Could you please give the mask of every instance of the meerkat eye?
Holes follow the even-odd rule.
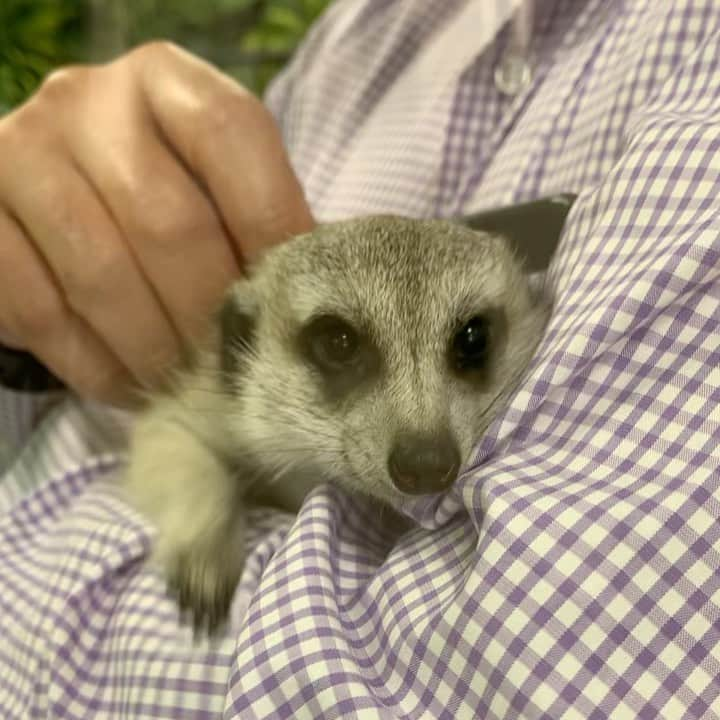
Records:
[[[313,320],[303,331],[304,344],[310,360],[319,368],[328,372],[335,372],[343,370],[355,363],[359,355],[360,341],[358,334],[348,323],[338,317],[330,316],[321,316]]]
[[[477,315],[468,320],[454,335],[451,342],[451,358],[456,368],[461,371],[466,370],[477,370],[485,368],[489,358],[491,335],[491,328],[489,320],[481,315]]]

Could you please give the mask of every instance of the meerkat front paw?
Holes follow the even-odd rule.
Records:
[[[157,535],[152,553],[152,561],[163,572],[169,587],[178,597],[182,609],[190,615],[196,630],[217,631],[225,618],[244,564],[244,505],[242,501],[241,482],[219,454],[197,433],[197,428],[176,421],[172,413],[174,407],[168,402],[157,406],[138,422],[124,484],[129,499],[155,526]]]
[[[207,495],[194,498],[195,502],[179,502],[180,498],[178,493],[167,501],[165,512],[155,516],[158,532],[152,559],[165,575],[170,593],[177,598],[182,616],[189,618],[196,633],[216,634],[223,624],[229,611],[235,589],[240,579],[245,560],[244,534],[245,524],[244,505],[237,498]],[[203,477],[207,481],[211,475],[207,471]]]
[[[216,635],[226,621],[232,602],[235,589],[240,579],[246,555],[239,543],[233,543],[231,538],[239,533],[235,530],[214,539],[205,539],[185,548],[166,558],[163,563],[170,593],[177,598],[182,617],[187,617],[191,623],[196,636],[200,634]]]

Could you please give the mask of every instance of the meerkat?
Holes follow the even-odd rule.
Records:
[[[130,500],[159,530],[152,555],[198,628],[216,629],[224,620],[244,563],[242,542],[248,493],[259,486],[278,488],[297,502],[312,483],[332,481],[350,491],[361,492],[398,508],[411,496],[442,493],[452,485],[471,450],[516,387],[540,340],[548,314],[548,304],[532,291],[521,266],[502,237],[474,231],[453,222],[378,216],[325,225],[271,249],[229,292],[207,344],[200,349],[192,367],[179,375],[171,390],[154,397],[135,423],[124,486]]]

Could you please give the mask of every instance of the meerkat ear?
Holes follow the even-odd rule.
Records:
[[[257,317],[257,307],[249,282],[242,280],[235,283],[229,291],[219,313],[220,343],[220,366],[224,384],[231,388],[235,386],[237,379],[237,375],[243,360],[253,344]]]

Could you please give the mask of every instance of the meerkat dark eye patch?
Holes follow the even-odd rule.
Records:
[[[299,346],[302,354],[308,363],[322,375],[328,389],[335,395],[343,394],[355,387],[374,373],[379,365],[379,358],[376,349],[364,333],[340,317],[332,315],[321,315],[310,320],[301,330],[299,336]]]
[[[236,387],[237,377],[241,361],[248,351],[253,341],[256,323],[256,318],[246,310],[241,308],[236,299],[230,296],[223,305],[219,314],[220,340],[220,364],[223,384],[229,389]]]
[[[459,371],[468,370],[476,370],[483,369],[489,361],[491,337],[490,321],[482,315],[476,315],[469,320],[457,330],[452,340],[452,357],[456,367]]]
[[[458,323],[450,339],[448,351],[450,365],[457,374],[485,378],[491,369],[493,360],[505,335],[505,318],[503,312],[493,309],[488,309]]]
[[[359,358],[360,342],[358,334],[353,327],[341,319],[333,316],[321,316],[313,320],[303,331],[308,357],[318,368],[329,373],[341,372],[355,364]]]

